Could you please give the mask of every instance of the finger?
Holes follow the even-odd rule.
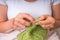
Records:
[[[22,14],[24,13],[21,13],[22,16],[21,17],[26,20],[30,20],[28,21],[33,22],[35,19],[30,15],[26,13]]]
[[[14,28],[17,30],[21,30],[25,29],[25,27],[19,26],[14,25]]]
[[[54,24],[50,24],[50,28],[54,28]]]
[[[41,25],[42,27],[42,28],[46,29],[45,25]]]
[[[43,25],[41,26],[45,29],[48,29],[49,31],[50,27],[49,25]]]
[[[51,24],[47,25],[45,25],[46,30],[47,29],[49,29],[53,28],[53,25]]]
[[[15,24],[14,22],[14,28],[20,30],[20,29],[24,29],[25,27],[25,26],[21,24],[16,22]]]
[[[38,18],[41,22],[42,21],[45,19],[45,16],[42,16]]]
[[[22,19],[19,20],[20,19],[16,20],[20,25],[20,23],[26,26],[28,26],[32,23]]]
[[[47,20],[42,20],[41,22],[41,20],[34,22],[37,24],[45,25],[50,24],[52,23],[48,20],[52,20],[50,19],[45,19]]]
[[[54,24],[55,23],[55,19],[51,17],[49,17],[44,21],[42,21],[46,23],[44,24]]]
[[[50,29],[50,25],[45,25],[46,30],[47,29]]]
[[[49,15],[44,15],[40,17],[39,16],[39,20],[41,20],[41,21],[46,19],[46,17],[47,19]]]
[[[52,17],[48,15],[44,15],[40,17],[39,20],[40,21],[44,22],[42,23],[48,24],[52,22],[52,20],[51,22]]]
[[[48,20],[43,20],[45,21],[39,21],[36,23],[43,25],[47,25],[52,23]]]
[[[34,23],[37,25],[45,25],[45,23],[41,21],[38,21]]]

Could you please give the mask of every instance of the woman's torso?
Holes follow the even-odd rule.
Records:
[[[14,18],[15,16],[18,15],[18,13],[22,12],[21,13],[28,13],[31,15],[35,18],[39,17],[39,16],[45,15],[45,14],[51,15],[51,1],[50,0],[37,0],[37,1],[30,3],[23,0],[7,0],[6,3],[8,7],[8,12],[7,13],[8,14],[8,17],[9,19]],[[0,38],[3,39],[3,38],[7,40],[11,39],[10,40],[13,39],[14,37],[16,37],[17,34],[20,32],[16,30],[16,31],[12,32],[13,33],[7,34],[5,36],[3,35],[4,37]],[[20,31],[21,32],[21,31]],[[7,38],[7,39],[6,38]]]
[[[34,17],[35,18],[36,18],[42,15],[47,14],[51,15],[51,1],[49,0],[38,0],[34,2],[29,3],[31,2],[27,2],[23,0],[7,0],[6,2],[8,6],[8,17],[9,19],[15,17],[17,15],[19,15],[17,14],[21,12],[22,13],[28,13]]]

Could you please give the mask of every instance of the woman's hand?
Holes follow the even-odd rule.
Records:
[[[52,17],[48,15],[44,15],[40,17],[39,17],[38,21],[36,21],[37,26],[38,25],[40,25],[45,29],[50,29],[54,27],[55,19]]]
[[[20,13],[15,17],[14,22],[14,28],[18,30],[23,29],[27,26],[29,26],[34,20],[34,18],[30,15],[26,13]]]

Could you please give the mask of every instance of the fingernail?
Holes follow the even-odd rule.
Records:
[[[34,23],[37,24],[39,23]]]

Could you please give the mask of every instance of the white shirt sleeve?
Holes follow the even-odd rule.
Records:
[[[60,4],[60,0],[52,0],[54,6],[55,5]]]
[[[6,5],[6,0],[0,0],[0,4],[5,5]]]

